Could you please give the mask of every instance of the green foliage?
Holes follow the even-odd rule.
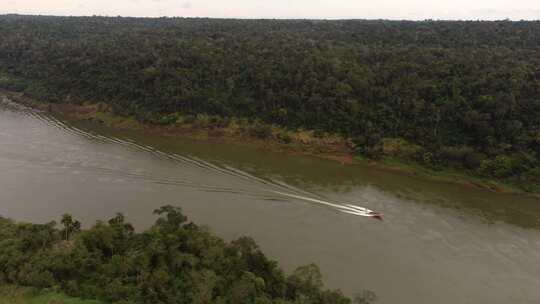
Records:
[[[250,135],[256,137],[260,139],[266,139],[272,136],[272,131],[271,126],[257,122],[250,127],[249,132]]]
[[[225,304],[250,303],[273,303],[348,304],[353,303],[338,291],[324,290],[319,269],[313,264],[300,268],[288,277],[278,268],[276,262],[268,259],[251,238],[246,237],[227,243],[189,221],[179,208],[167,205],[154,211],[158,218],[153,226],[147,230],[139,233],[119,214],[105,222],[100,221],[88,230],[72,229],[81,225],[68,214],[62,216],[63,229],[57,229],[54,222],[43,225],[16,223],[0,217],[0,283],[57,290],[75,297],[99,299],[111,303],[187,303],[221,303]]]
[[[281,142],[285,144],[288,144],[292,142],[292,139],[290,135],[286,132],[279,132],[277,135],[277,139]]]
[[[482,164],[486,157],[484,154],[473,152],[466,154],[464,160],[464,164],[466,168],[471,169],[475,169],[479,168]]]
[[[177,117],[173,114],[169,114],[171,115],[165,115],[161,117],[157,123],[161,125],[171,125],[177,122]]]
[[[32,288],[24,288],[10,285],[0,286],[0,304],[103,304],[103,302],[92,300],[86,300],[77,298],[69,297],[64,294],[55,292],[43,291],[40,292]]]
[[[529,155],[533,165],[525,165],[530,170],[539,166],[540,129],[540,22],[390,21],[347,20],[343,21],[279,20],[222,20],[171,18],[150,19],[134,18],[17,16],[0,16],[0,87],[19,90],[33,97],[52,102],[103,101],[117,115],[132,116],[142,122],[167,125],[175,123],[179,116],[196,127],[211,128],[227,123],[229,118],[262,122],[246,128],[246,133],[265,139],[272,135],[269,124],[291,129],[317,130],[316,137],[326,132],[352,139],[359,154],[370,158],[392,157],[411,159],[432,168],[451,166],[497,178],[534,182],[527,170],[506,168],[502,158],[490,164],[485,160],[517,154]]]
[[[382,140],[382,153],[387,156],[404,159],[414,159],[418,154],[421,151],[421,147],[411,144],[405,140],[401,138],[386,138]]]
[[[487,159],[482,161],[480,166],[479,171],[485,175],[490,176],[494,176],[502,178],[507,177],[514,175],[519,175],[525,172],[528,172],[536,169],[536,159],[530,155],[520,153],[520,154],[503,155],[499,155],[492,159]]]
[[[65,215],[62,215],[61,223],[64,227],[63,232],[64,237],[65,235],[65,240],[68,241],[71,234],[75,233],[80,231],[81,227],[81,223],[78,221],[72,219],[71,215],[67,214],[63,214]]]

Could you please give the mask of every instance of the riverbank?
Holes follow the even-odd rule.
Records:
[[[61,104],[43,103],[18,93],[0,90],[0,94],[8,96],[11,100],[35,109],[57,115],[64,119],[70,119],[80,121],[85,121],[117,129],[132,130],[138,130],[150,135],[169,137],[179,137],[223,143],[228,143],[253,146],[263,149],[292,154],[309,155],[337,161],[343,164],[353,164],[354,160],[353,144],[339,135],[326,133],[319,134],[311,130],[288,130],[275,125],[270,125],[259,122],[251,122],[245,119],[222,119],[218,117],[205,115],[190,116],[170,115],[169,119],[175,121],[161,124],[157,123],[141,123],[133,117],[123,117],[114,115],[105,103],[77,105],[71,104]]]
[[[264,151],[271,151],[296,155],[306,155],[336,161],[344,165],[364,164],[382,170],[393,172],[397,174],[413,176],[438,182],[458,184],[468,187],[480,188],[499,193],[508,193],[528,195],[540,197],[540,185],[531,185],[524,189],[523,185],[512,182],[480,177],[468,174],[462,170],[447,167],[434,170],[413,162],[403,160],[398,158],[384,157],[376,161],[358,156],[355,152],[355,146],[350,139],[344,138],[336,134],[318,133],[312,130],[289,130],[276,126],[236,118],[226,119],[206,115],[184,116],[177,114],[170,115],[164,118],[162,123],[141,123],[133,117],[123,117],[114,115],[108,106],[104,103],[76,105],[72,104],[56,104],[39,102],[20,93],[0,90],[0,94],[4,95],[18,103],[58,116],[63,119],[78,121],[84,121],[120,130],[136,130],[151,136],[176,137],[226,144],[244,145],[258,148]]]

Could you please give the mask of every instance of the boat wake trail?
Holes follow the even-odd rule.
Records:
[[[80,129],[70,125],[52,116],[15,103],[6,98],[1,98],[0,104],[12,110],[27,116],[32,119],[74,136],[97,142],[123,146],[129,149],[151,154],[155,157],[172,162],[180,166],[194,170],[204,170],[216,175],[226,176],[235,179],[227,179],[228,186],[216,186],[209,182],[198,182],[185,174],[181,177],[170,177],[154,176],[150,173],[100,167],[95,164],[88,164],[83,161],[62,164],[62,168],[91,171],[99,175],[119,176],[139,181],[164,185],[193,188],[202,191],[252,196],[261,199],[272,201],[301,201],[326,207],[345,214],[366,217],[381,219],[381,214],[364,207],[346,203],[333,202],[323,196],[289,185],[282,181],[258,177],[234,167],[226,165],[218,165],[193,156],[170,153],[145,145],[140,144],[130,139],[104,136],[93,132]],[[234,180],[242,180],[249,183],[242,182],[238,187],[234,186]],[[38,163],[39,166],[48,166],[48,163]]]
[[[360,216],[377,218],[378,219],[382,219],[382,214],[378,213],[366,208],[350,204],[337,204],[313,198],[286,193],[275,191],[271,191],[280,195],[293,198],[300,200],[306,201],[328,206],[334,208],[340,212]]]

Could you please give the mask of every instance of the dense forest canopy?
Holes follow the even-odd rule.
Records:
[[[158,121],[170,114],[195,115],[203,113],[223,117],[242,117],[293,129],[300,128],[336,133],[353,140],[359,153],[371,157],[389,156],[413,160],[434,168],[453,166],[481,175],[537,185],[540,177],[540,22],[426,21],[345,20],[339,21],[305,20],[235,20],[166,18],[46,17],[9,15],[0,17],[0,86],[53,102],[107,102],[118,115],[134,116],[143,121]]]
[[[60,227],[54,222],[43,224],[16,223],[0,216],[0,284],[9,284],[62,291],[73,296],[102,300],[108,303],[188,304],[273,304],[348,304],[353,303],[339,291],[324,290],[321,273],[315,264],[300,267],[287,277],[276,263],[265,256],[251,238],[243,237],[228,243],[211,234],[207,229],[187,221],[180,209],[170,206],[165,206],[153,212],[160,217],[151,228],[143,232],[136,232],[120,213],[106,222],[97,222],[91,229],[81,230],[81,223],[66,214],[62,218]],[[369,304],[375,297],[371,292],[364,291],[363,295],[355,297],[355,303]]]

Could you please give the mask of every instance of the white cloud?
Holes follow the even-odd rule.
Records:
[[[191,9],[192,7],[192,3],[189,1],[185,1],[184,4],[183,2],[181,7],[184,9]]]
[[[63,0],[0,0],[4,2],[0,7],[0,13],[48,14],[57,15],[88,15],[163,16],[237,17],[246,18],[359,18],[420,19],[540,19],[540,0],[378,0],[198,0]]]

